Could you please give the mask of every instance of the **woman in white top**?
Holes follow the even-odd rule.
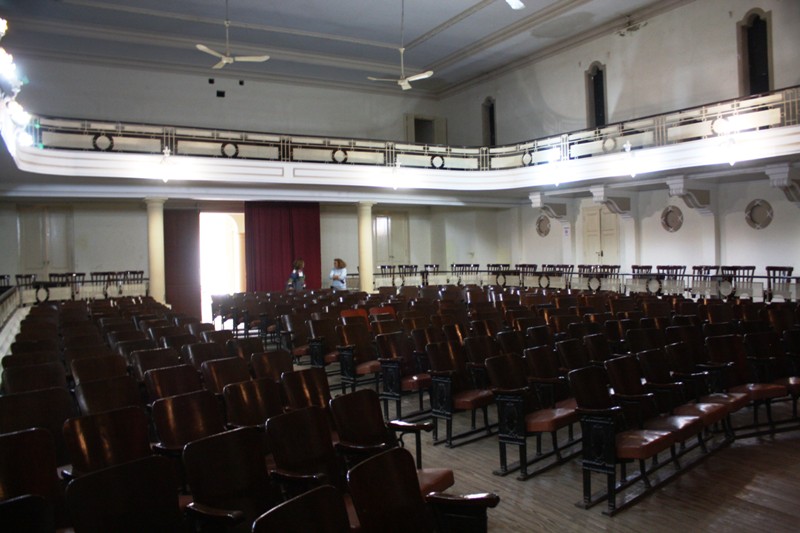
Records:
[[[334,268],[330,272],[331,288],[339,290],[343,290],[346,289],[346,277],[347,275],[346,264],[341,258],[336,258],[334,261]]]

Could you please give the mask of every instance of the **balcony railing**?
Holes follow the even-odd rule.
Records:
[[[520,168],[560,161],[589,158],[615,153],[718,137],[722,140],[738,133],[799,124],[800,113],[800,87],[792,87],[770,93],[719,102],[673,112],[612,124],[599,128],[579,131],[498,147],[461,147],[356,139],[291,135],[47,117],[36,117],[28,128],[38,148],[144,154],[161,154],[298,163],[319,163],[335,165],[359,165],[469,171],[485,171]]]

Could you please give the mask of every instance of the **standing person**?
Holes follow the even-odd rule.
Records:
[[[302,290],[305,288],[305,276],[303,271],[304,265],[304,259],[298,259],[293,262],[292,267],[293,269],[287,282],[287,289]]]
[[[340,258],[336,258],[333,262],[334,267],[330,272],[331,288],[338,290],[346,290],[346,275],[347,277],[346,263]]]

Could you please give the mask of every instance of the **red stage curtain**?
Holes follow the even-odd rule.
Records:
[[[321,284],[320,231],[320,211],[318,203],[303,203],[258,201],[245,203],[245,243],[247,291],[277,291],[284,290],[295,259],[303,259],[305,263],[306,289],[319,289]]]

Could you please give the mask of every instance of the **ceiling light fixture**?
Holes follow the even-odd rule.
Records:
[[[525,6],[523,2],[519,0],[506,0],[507,4],[513,9],[515,10],[519,10],[525,8]]]

